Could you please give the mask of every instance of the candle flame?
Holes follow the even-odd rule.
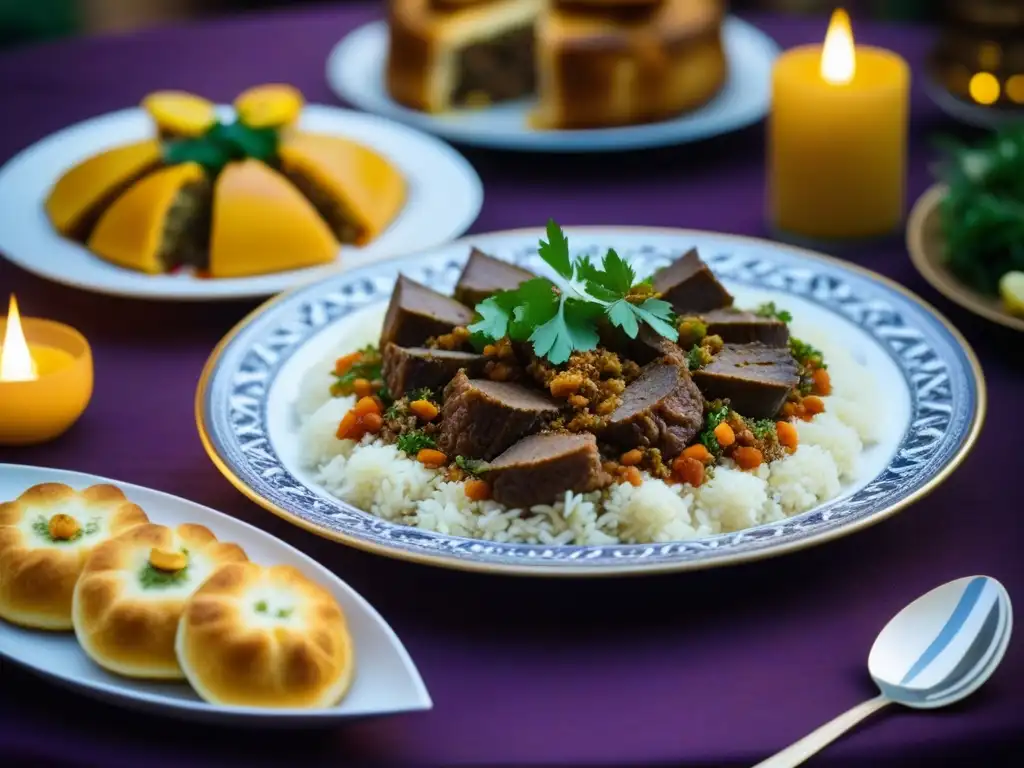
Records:
[[[23,331],[16,299],[12,293],[10,300],[5,333],[2,346],[0,346],[0,381],[12,382],[17,381],[31,381],[38,378],[38,371],[32,356]]]
[[[821,74],[824,80],[835,85],[844,85],[852,81],[855,73],[856,61],[854,42],[850,18],[845,10],[838,8],[833,13],[823,46],[821,61]]]

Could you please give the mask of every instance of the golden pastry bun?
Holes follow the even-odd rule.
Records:
[[[121,490],[111,485],[95,485],[80,491],[61,483],[44,483],[29,488],[15,500],[0,504],[0,618],[26,627],[50,630],[70,630],[72,626],[72,599],[75,585],[89,556],[97,546],[134,526],[148,522],[145,512],[126,498]]]
[[[128,677],[156,679],[181,679],[183,675],[175,657],[174,644],[178,622],[189,598],[202,583],[223,564],[248,560],[244,550],[236,544],[220,542],[206,527],[185,523],[173,529],[154,523],[136,527],[96,548],[86,564],[74,592],[72,611],[73,626],[80,645],[90,658],[105,669]]]
[[[248,562],[224,565],[196,591],[179,624],[176,645],[178,659],[188,681],[203,699],[213,704],[273,708],[310,708],[334,706],[346,695],[355,673],[354,651],[345,616],[332,594],[289,565],[265,567]]]

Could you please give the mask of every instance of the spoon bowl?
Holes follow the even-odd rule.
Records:
[[[878,636],[869,654],[868,665],[870,674],[885,696],[892,701],[912,708],[927,709],[949,705],[970,695],[986,681],[1001,661],[1008,646],[1012,628],[1012,608],[1008,592],[997,580],[984,576],[962,578],[939,586],[916,600],[891,619]]]
[[[984,576],[972,576],[949,582],[918,598],[889,621],[878,636],[869,654],[868,670],[882,694],[852,708],[753,768],[794,768],[863,720],[892,703],[918,709],[932,709],[953,704],[974,692],[993,674],[1006,652],[1012,631],[1012,608],[1008,592],[997,580]]]

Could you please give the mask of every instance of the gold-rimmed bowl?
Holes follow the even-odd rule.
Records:
[[[930,285],[951,301],[973,313],[996,323],[1015,330],[1024,331],[1024,317],[1015,316],[1007,311],[998,297],[984,294],[963,283],[949,268],[945,261],[945,239],[942,231],[940,206],[947,192],[947,186],[938,183],[927,190],[916,202],[908,219],[907,232],[907,246],[914,266]]]

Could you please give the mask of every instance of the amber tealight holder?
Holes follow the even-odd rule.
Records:
[[[90,401],[93,389],[93,366],[91,350],[87,341],[77,330],[57,322],[35,318],[20,318],[21,334],[14,341],[19,345],[25,340],[35,362],[34,378],[19,378],[14,380],[0,372],[0,445],[21,446],[43,443],[60,436],[78,420]],[[0,317],[0,346],[7,335],[8,317]],[[0,355],[13,353],[6,347],[0,350]],[[11,350],[16,345],[9,342]]]

